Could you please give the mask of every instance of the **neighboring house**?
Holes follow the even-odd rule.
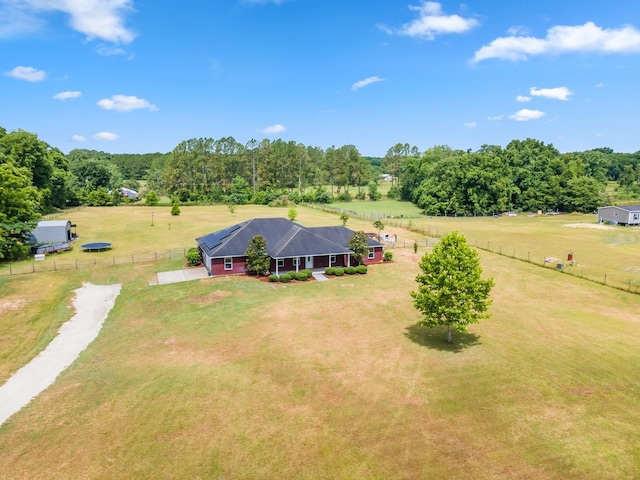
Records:
[[[42,221],[38,222],[37,226],[31,233],[29,243],[34,244],[52,244],[64,242],[68,242],[75,239],[76,235],[73,229],[77,226],[69,221],[63,220],[52,220],[48,221]]]
[[[306,227],[284,218],[263,218],[249,220],[196,239],[203,263],[212,276],[247,273],[247,260],[244,254],[248,247],[251,239],[259,234],[266,239],[266,252],[271,258],[270,272],[278,275],[287,271],[298,271],[304,269],[324,269],[328,267],[340,267],[355,264],[353,253],[347,245],[355,232],[343,226],[321,227]],[[369,254],[361,260],[366,264],[383,261],[383,243],[368,238]]]
[[[119,189],[121,196],[128,198],[137,198],[138,194],[138,192],[134,190],[122,187],[119,188]]]
[[[629,206],[607,206],[598,208],[598,222],[607,222],[625,225],[640,225],[640,205],[631,205]]]

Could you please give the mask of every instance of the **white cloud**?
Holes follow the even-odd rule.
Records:
[[[487,117],[488,120],[493,121],[497,121],[502,119],[503,117],[503,115],[497,115],[495,116],[491,116]]]
[[[54,95],[53,98],[56,99],[63,100],[77,98],[81,96],[81,92],[79,91],[63,91],[65,92],[60,92]]]
[[[280,124],[274,124],[276,125],[269,126],[262,130],[260,131],[263,133],[268,135],[271,134],[277,134],[286,131],[286,127]]]
[[[468,122],[464,123],[464,126],[468,128],[475,128],[477,126],[477,122],[473,121],[474,122]]]
[[[573,52],[592,52],[608,54],[619,53],[635,53],[640,52],[640,32],[633,27],[628,25],[615,29],[608,29],[599,27],[592,22],[588,22],[583,25],[573,26],[555,26],[549,29],[545,38],[512,35],[507,37],[500,37],[476,51],[472,61],[476,63],[487,59],[495,58],[515,61],[520,60],[527,60],[529,56],[545,54],[559,54]]]
[[[110,56],[127,55],[127,51],[119,47],[111,47],[101,44],[96,48],[96,52],[100,55],[105,56]]]
[[[517,36],[528,35],[529,31],[528,27],[517,25],[519,26],[513,26],[509,28],[507,32],[512,36]]]
[[[146,100],[134,96],[118,95],[114,95],[109,99],[103,99],[97,102],[100,107],[106,110],[112,110],[120,112],[127,112],[139,109],[148,109],[152,111],[157,110],[157,107]]]
[[[603,82],[600,82],[594,86],[597,88],[602,88],[607,86],[607,84]]]
[[[545,112],[538,110],[522,109],[510,116],[508,117],[516,121],[528,121],[538,119],[545,115]]]
[[[418,18],[409,23],[404,24],[400,29],[393,29],[382,25],[378,26],[387,33],[433,40],[437,34],[463,33],[480,24],[478,21],[472,18],[464,18],[458,15],[447,15],[443,14],[441,3],[422,0],[420,4],[416,6],[410,5],[409,9],[418,13]]]
[[[531,99],[531,97],[520,95],[519,94],[516,98],[516,101],[519,102],[525,103],[530,101]]]
[[[530,95],[535,96],[566,101],[567,101],[569,96],[574,94],[568,88],[563,86],[564,87],[538,89],[535,87],[530,87]]]
[[[18,66],[11,70],[12,71],[5,72],[5,75],[14,78],[31,82],[40,82],[46,78],[46,72],[42,70],[38,70],[32,67]]]
[[[93,138],[97,140],[114,141],[120,138],[120,136],[114,133],[108,132],[99,132],[94,135]]]
[[[86,139],[84,136],[78,135],[73,135],[72,137],[72,141],[81,143],[86,141]]]
[[[38,15],[44,12],[60,12],[69,15],[71,28],[86,35],[88,39],[98,38],[115,43],[130,43],[135,38],[135,34],[124,26],[125,13],[133,10],[133,0],[0,0],[0,6],[5,6],[8,13],[0,12],[0,32],[5,32],[9,34],[36,30],[40,28],[43,22]]]
[[[354,83],[351,88],[352,91],[354,91],[371,84],[373,83],[386,81],[384,79],[376,76],[372,76]]]

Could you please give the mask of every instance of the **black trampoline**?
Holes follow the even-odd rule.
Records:
[[[89,243],[81,245],[81,249],[84,251],[91,252],[95,252],[106,251],[111,249],[112,244],[107,242],[92,242],[94,243]]]

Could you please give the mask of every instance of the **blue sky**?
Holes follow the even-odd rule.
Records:
[[[66,152],[78,147],[116,153],[169,152],[182,140],[197,137],[234,137],[238,142],[280,138],[323,148],[353,143],[363,155],[381,156],[396,143],[409,143],[423,150],[438,145],[477,150],[483,144],[506,145],[510,140],[531,137],[553,144],[564,153],[606,146],[622,152],[640,151],[640,6],[631,0],[563,0],[436,2],[413,0],[217,0],[213,1],[111,0],[0,0],[0,126],[9,130],[24,129]]]

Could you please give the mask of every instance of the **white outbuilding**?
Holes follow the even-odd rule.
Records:
[[[52,244],[56,243],[69,242],[75,238],[75,233],[71,229],[76,226],[67,220],[50,220],[46,221],[40,221],[35,229],[31,233],[30,243],[37,244]]]
[[[606,222],[623,225],[640,225],[640,205],[629,205],[627,206],[607,206],[598,208],[598,221],[601,223]]]

